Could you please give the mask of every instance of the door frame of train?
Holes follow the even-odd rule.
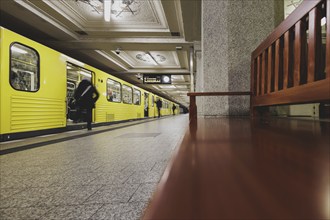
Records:
[[[66,106],[67,112],[68,110],[68,91],[68,74],[69,70],[68,66],[73,66],[79,69],[79,71],[81,70],[85,70],[87,75],[89,73],[90,73],[91,81],[94,86],[95,86],[95,73],[92,71],[88,69],[75,64],[67,61],[66,64],[66,88],[67,86],[65,101],[66,99]],[[84,74],[82,74],[80,73],[78,77],[78,83],[76,83],[76,85],[75,89],[76,89],[83,77],[80,76]],[[93,111],[92,116],[92,120],[94,123],[95,115],[95,111]],[[67,126],[69,123],[67,122],[70,122],[68,117],[68,111],[67,113],[67,120],[66,118]]]

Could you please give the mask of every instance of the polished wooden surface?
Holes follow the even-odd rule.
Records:
[[[187,132],[171,163],[167,168],[146,212],[143,219],[237,219],[241,220],[262,219],[330,219],[330,207],[329,198],[330,190],[329,181],[330,169],[329,122],[318,122],[314,121],[281,119],[266,121],[253,121],[247,118],[211,118],[207,119],[199,119],[195,127],[193,125]]]

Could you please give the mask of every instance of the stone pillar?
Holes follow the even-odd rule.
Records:
[[[213,92],[242,91],[250,91],[250,67],[251,53],[275,28],[283,16],[283,1],[279,0],[202,0],[202,70],[201,77],[196,77],[196,91]],[[235,115],[249,115],[250,100],[248,96],[226,96],[224,97],[208,97],[198,100],[198,108],[203,110],[203,112],[199,111],[199,115],[210,116]],[[199,108],[202,104],[205,108]]]

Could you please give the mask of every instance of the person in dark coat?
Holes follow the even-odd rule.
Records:
[[[172,108],[173,112],[173,115],[175,115],[176,106],[173,104]]]
[[[162,101],[158,98],[156,102],[156,104],[158,111],[158,118],[160,118],[161,114],[160,113],[162,106]]]
[[[81,115],[81,110],[86,110],[86,115],[87,129],[90,130],[92,129],[91,123],[92,121],[92,109],[95,108],[95,103],[98,99],[99,98],[99,94],[95,87],[92,84],[89,79],[83,79],[79,84],[74,94],[74,97],[76,101],[76,104],[79,108],[79,112]]]

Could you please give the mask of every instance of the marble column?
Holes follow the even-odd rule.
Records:
[[[246,91],[250,91],[250,67],[251,53],[274,29],[283,18],[283,1],[279,0],[202,0],[202,66],[200,76],[196,76],[196,92],[200,91],[209,92]],[[249,109],[250,105],[249,96],[225,96],[223,97],[208,97],[197,100],[198,106],[201,106],[198,111],[199,115],[210,116],[243,115],[249,115]]]

